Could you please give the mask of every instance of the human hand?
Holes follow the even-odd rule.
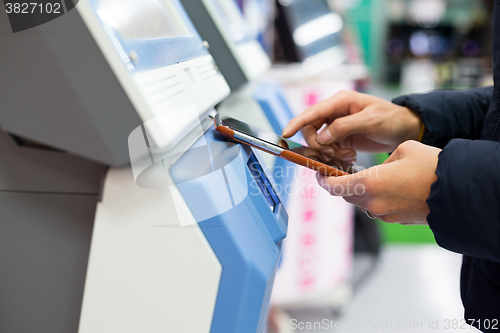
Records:
[[[437,179],[435,172],[437,165],[440,149],[429,146],[413,141],[406,141],[398,147],[384,163],[352,175],[337,177],[327,177],[317,172],[317,178],[320,185],[334,196],[343,196],[346,201],[353,204],[370,213],[379,219],[389,223],[412,224],[427,224],[426,218],[429,212],[429,208],[426,201],[430,193],[431,186]]]
[[[321,102],[309,108],[301,114],[290,121],[282,135],[286,138],[291,137],[300,130],[310,147],[324,154],[347,160],[355,158],[355,151],[378,152],[391,152],[400,144],[407,140],[418,140],[421,131],[422,123],[419,116],[410,110],[379,98],[353,91],[342,91],[332,97]],[[318,135],[318,130],[325,124],[327,125]]]

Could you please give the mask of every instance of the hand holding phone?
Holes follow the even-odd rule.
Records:
[[[248,124],[224,115],[217,114],[214,118],[215,129],[221,134],[226,137],[240,142],[297,164],[317,171],[327,176],[343,176],[356,172],[354,165],[333,157],[328,160],[318,151],[284,138],[275,134],[270,133]]]

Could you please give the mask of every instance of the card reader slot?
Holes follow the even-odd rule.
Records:
[[[271,184],[265,174],[260,164],[256,159],[254,154],[251,154],[247,164],[251,173],[262,192],[272,211],[275,212],[280,202]]]

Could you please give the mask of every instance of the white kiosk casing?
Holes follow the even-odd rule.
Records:
[[[216,134],[208,117],[211,108],[229,93],[228,86],[177,0],[150,1],[81,0],[73,11],[31,31],[14,35],[2,34],[2,71],[11,74],[11,81],[1,83],[1,96],[6,108],[0,113],[1,128],[22,144],[30,143],[29,158],[17,159],[14,168],[0,161],[0,192],[20,189],[31,191],[23,177],[7,178],[25,163],[41,178],[48,176],[60,183],[49,187],[50,179],[37,183],[34,196],[60,198],[53,204],[26,197],[1,214],[9,218],[14,215],[13,223],[2,223],[2,237],[20,240],[15,244],[3,241],[4,253],[16,254],[2,261],[3,274],[3,288],[8,291],[0,306],[2,332],[33,331],[42,318],[49,332],[127,332],[150,331],[201,332],[262,332],[282,241],[286,234],[286,213],[251,149],[227,141]],[[42,240],[50,252],[37,245],[36,252],[29,252],[19,237],[23,232]],[[11,143],[7,149],[1,149],[2,157],[19,148]],[[1,27],[8,25],[6,14],[0,14]],[[36,265],[24,259],[36,253]],[[61,232],[60,227],[72,225],[72,232]],[[47,159],[62,160],[62,165],[47,163]],[[53,288],[53,281],[63,281],[59,288]],[[47,72],[51,75],[52,85],[46,84]],[[13,211],[19,202],[24,212]],[[103,183],[99,188],[100,175],[105,172]],[[32,212],[30,219],[17,217]],[[72,247],[77,245],[79,253],[73,255]],[[25,263],[21,270],[15,262]],[[89,256],[90,234],[92,242]]]
[[[142,121],[146,122],[168,112],[170,121],[149,130],[158,149],[167,150],[198,124],[192,123],[193,117],[183,117],[183,106],[194,105],[200,119],[207,115],[207,111],[229,93],[228,86],[195,29],[187,18],[186,14],[180,11],[180,5],[174,0],[150,0],[139,3],[132,0],[89,0],[80,2],[76,8],[116,76],[134,105]],[[167,57],[159,55],[167,52],[171,53]],[[187,53],[182,47],[188,48]]]

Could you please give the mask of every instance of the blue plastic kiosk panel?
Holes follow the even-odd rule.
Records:
[[[258,102],[272,126],[275,133],[280,134],[293,117],[293,113],[285,98],[280,84],[268,82],[269,83],[262,83],[254,90],[254,97]],[[300,139],[302,138],[299,132]]]
[[[286,237],[288,216],[280,200],[262,169],[251,148],[229,141],[210,128],[200,140],[177,161],[170,170],[173,179],[223,268],[212,325],[211,332],[242,332],[261,333],[265,325],[272,288],[281,250],[281,241]]]
[[[288,123],[293,118],[293,114],[279,84],[271,83],[262,83],[254,90],[254,97],[261,107],[272,126],[275,133],[280,134]],[[290,162],[277,157],[274,169],[273,179],[277,186],[277,189],[283,204],[286,206],[288,199],[286,188],[292,184],[295,172],[288,172],[293,168],[297,168],[298,166]],[[300,132],[294,136],[293,140],[300,142],[304,140]]]

